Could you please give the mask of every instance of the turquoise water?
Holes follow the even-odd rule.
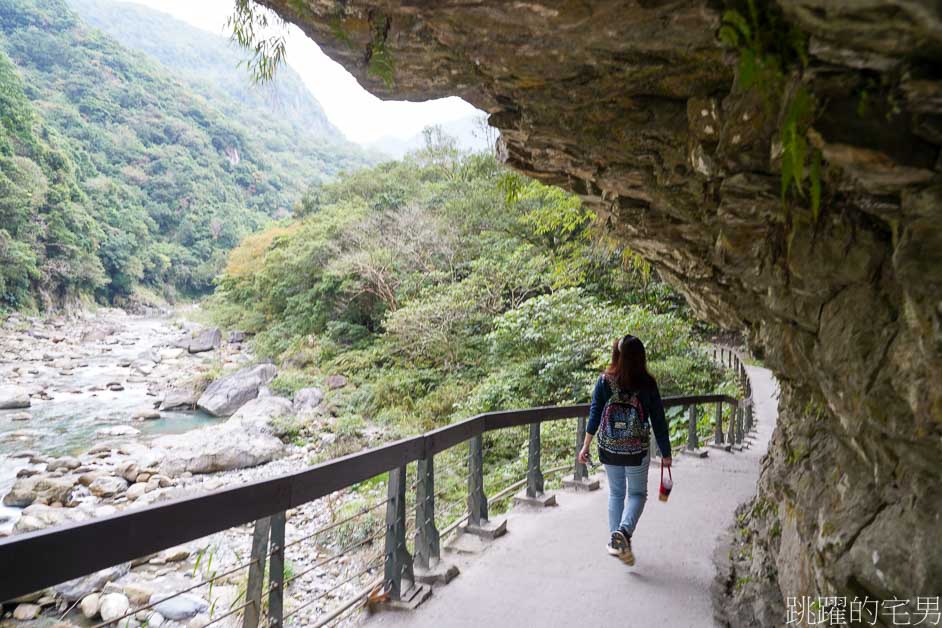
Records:
[[[47,456],[77,455],[100,443],[146,442],[159,435],[182,433],[223,421],[200,411],[189,412],[167,411],[157,420],[136,421],[131,418],[140,408],[153,408],[158,397],[151,393],[167,384],[118,365],[136,358],[143,351],[168,346],[181,333],[170,327],[167,320],[130,317],[120,320],[122,329],[108,339],[70,346],[67,350],[76,363],[71,370],[52,367],[52,361],[39,358],[50,347],[37,342],[35,351],[15,353],[0,345],[0,383],[12,383],[30,389],[44,388],[51,398],[46,400],[34,396],[28,409],[0,410],[0,497],[6,494],[14,482],[17,471],[28,464],[28,458],[12,458],[18,452],[34,452]],[[7,529],[18,516],[18,510],[0,507],[0,530]],[[124,426],[138,430],[137,434],[121,436],[101,436],[99,429]],[[178,368],[188,371],[197,366],[199,358],[187,358]],[[110,382],[120,382],[125,389],[112,392],[104,387]],[[23,412],[29,414],[29,420],[12,420]],[[186,371],[173,374],[186,378]]]
[[[0,410],[0,456],[28,450],[50,456],[73,455],[81,454],[94,445],[107,440],[126,442],[130,440],[146,440],[157,435],[181,433],[216,423],[221,420],[200,411],[190,412],[162,412],[160,420],[132,421],[130,417],[136,409],[153,404],[155,398],[127,389],[118,393],[104,392],[75,394],[63,393],[51,401],[38,401],[28,410]],[[97,435],[98,430],[112,426],[128,426],[140,431],[140,436],[127,436],[101,437]],[[26,411],[33,417],[27,421],[12,421],[13,415]]]

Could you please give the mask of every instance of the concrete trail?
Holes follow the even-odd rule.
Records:
[[[768,369],[746,366],[753,388],[757,422],[755,442],[743,452],[727,453],[713,448],[706,459],[674,455],[674,488],[668,503],[658,501],[659,464],[651,463],[648,500],[632,540],[637,563],[632,568],[607,555],[607,487],[602,472],[602,489],[588,494],[557,491],[559,506],[541,511],[515,508],[508,515],[508,532],[480,554],[467,558],[448,553],[442,557],[459,565],[462,573],[447,586],[436,588],[432,597],[414,612],[382,612],[365,622],[384,626],[485,627],[630,626],[710,627],[715,625],[709,589],[716,572],[711,558],[720,533],[732,522],[735,507],[754,495],[761,457],[765,453],[777,416],[778,386]]]

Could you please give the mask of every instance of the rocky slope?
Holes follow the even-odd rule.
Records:
[[[655,264],[706,320],[748,331],[753,350],[764,357],[782,383],[781,416],[752,506],[741,516],[736,556],[721,588],[738,602],[724,619],[736,625],[784,623],[784,597],[828,595],[911,599],[940,592],[942,551],[936,542],[942,513],[942,474],[935,462],[942,453],[942,185],[939,147],[942,142],[942,83],[937,75],[942,49],[942,11],[937,3],[903,0],[882,3],[804,0],[759,8],[782,19],[766,40],[784,39],[792,26],[808,38],[804,71],[786,72],[784,89],[770,97],[736,82],[738,51],[723,48],[717,36],[725,7],[720,2],[537,1],[524,3],[265,0],[380,96],[415,99],[457,94],[490,113],[490,123],[500,129],[506,162],[523,172],[574,191],[599,210],[628,245]],[[823,156],[821,212],[809,211],[807,199],[780,200],[784,126],[791,97],[799,87],[814,95],[819,107],[804,138]]]

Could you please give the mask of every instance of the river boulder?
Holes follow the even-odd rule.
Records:
[[[99,612],[102,619],[106,622],[112,622],[124,616],[130,610],[130,603],[127,597],[120,593],[109,593],[101,596]]]
[[[142,406],[132,411],[131,416],[132,420],[153,420],[160,419],[161,417],[160,411],[152,407]]]
[[[7,495],[3,499],[4,506],[21,507],[28,506],[38,500],[42,502],[51,503],[57,502],[66,503],[68,494],[76,483],[76,478],[70,476],[62,477],[31,476],[17,478]]]
[[[203,599],[191,594],[183,594],[173,598],[162,601],[160,601],[166,594],[154,594],[151,598],[150,603],[154,605],[154,610],[161,614],[164,618],[176,621],[183,621],[209,609],[209,603]]]
[[[27,408],[31,405],[29,393],[24,389],[18,386],[11,386],[0,386],[0,410],[5,409],[16,409]]]
[[[308,414],[317,410],[324,398],[324,392],[320,389],[315,387],[301,388],[296,392],[293,398],[293,409],[296,415],[301,415]]]
[[[222,338],[221,331],[217,328],[203,330],[192,336],[188,344],[187,349],[190,353],[199,353],[214,350],[220,346]]]
[[[195,408],[200,396],[192,390],[187,388],[175,388],[170,390],[166,391],[158,409],[161,411],[170,410],[191,410]]]
[[[155,452],[163,459],[158,468],[163,475],[175,477],[187,472],[196,474],[216,472],[255,466],[269,462],[284,453],[284,443],[277,437],[272,424],[273,420],[292,413],[292,403],[283,397],[265,396],[248,401],[226,422],[187,433],[160,437],[154,441]]]
[[[114,497],[126,491],[129,484],[125,479],[119,477],[109,476],[105,476],[94,480],[88,487],[90,492],[97,497],[106,498]]]
[[[87,520],[90,516],[86,511],[80,508],[56,508],[42,504],[34,503],[23,510],[13,529],[14,534],[26,533],[76,522]]]
[[[197,407],[214,416],[231,416],[246,403],[257,397],[259,392],[259,388],[272,380],[277,373],[276,366],[269,364],[262,364],[240,370],[228,376],[220,378],[211,384],[198,399]]]
[[[242,423],[246,425],[258,425],[264,429],[271,424],[271,420],[293,414],[293,403],[284,397],[270,396],[260,396],[246,403],[231,417],[230,421]]]

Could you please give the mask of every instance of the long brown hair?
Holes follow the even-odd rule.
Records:
[[[605,373],[614,378],[620,388],[624,390],[636,390],[647,389],[656,387],[656,381],[647,369],[645,347],[640,339],[629,334],[619,339],[615,340],[613,344],[611,362]]]

